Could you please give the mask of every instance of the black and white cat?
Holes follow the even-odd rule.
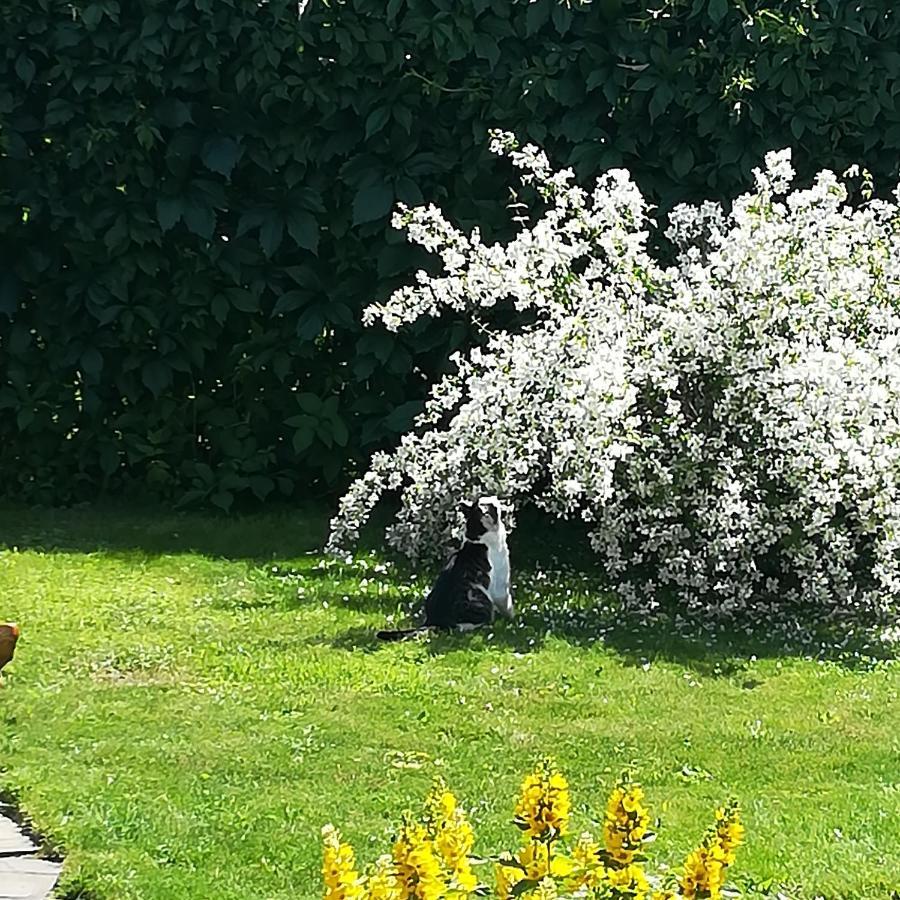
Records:
[[[497,614],[513,619],[514,611],[510,590],[510,573],[509,556],[500,502],[494,497],[484,497],[465,508],[466,528],[464,543],[449,559],[425,599],[425,625],[415,628],[377,632],[377,638],[384,640],[398,640],[433,629],[455,629],[463,631],[492,622]]]

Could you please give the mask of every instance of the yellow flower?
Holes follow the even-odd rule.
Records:
[[[736,848],[742,843],[745,831],[740,819],[740,811],[736,800],[731,800],[728,804],[716,811],[716,834],[725,858],[725,865],[730,865],[734,862]]]
[[[474,844],[474,834],[463,810],[459,807],[455,797],[446,787],[442,780],[438,780],[426,799],[425,808],[426,827],[438,853],[447,871],[454,893],[469,894],[477,888],[478,880],[472,871],[469,856]]]
[[[518,852],[517,858],[524,870],[524,877],[533,880],[539,880],[548,875],[550,870],[549,849],[545,843],[531,842]]]
[[[744,828],[740,821],[740,812],[736,801],[732,801],[716,811],[716,824],[706,834],[700,846],[688,855],[680,881],[683,897],[687,900],[698,898],[710,898],[714,900],[720,897],[720,892],[725,880],[725,869],[734,862],[736,849],[743,840]]]
[[[570,799],[567,781],[549,760],[538,765],[535,770],[523,780],[518,801],[515,810],[515,822],[529,837],[537,839],[555,839],[567,832],[570,809]]]
[[[558,894],[555,882],[551,878],[547,877],[539,883],[534,891],[530,892],[529,897],[535,900],[557,900]]]
[[[724,882],[725,854],[715,834],[710,832],[704,840],[703,844],[689,854],[684,865],[684,871],[679,881],[683,898],[687,900],[699,900],[703,898],[714,900],[720,897],[720,890]]]
[[[545,843],[533,841],[519,850],[516,858],[520,866],[524,871],[522,877],[532,880],[540,880],[547,876],[560,877],[566,877],[572,874],[574,868],[572,860],[564,856],[552,853],[550,847]]]
[[[643,792],[640,786],[630,782],[627,775],[623,775],[619,783],[608,799],[603,829],[605,849],[612,867],[628,867],[634,860],[635,853],[640,849],[648,830],[650,822],[649,813],[643,805]]]
[[[600,846],[589,833],[583,833],[572,850],[572,872],[567,883],[568,887],[575,889],[582,887],[594,887],[602,883],[605,878],[605,871],[600,858]]]
[[[390,855],[384,855],[378,859],[374,869],[366,880],[363,896],[364,900],[401,900],[401,887],[398,881],[394,865]]]
[[[613,897],[620,898],[634,898],[634,900],[644,900],[649,890],[649,884],[641,867],[636,862],[621,868],[611,868],[606,870],[606,881],[613,890]]]
[[[348,843],[341,842],[340,835],[334,825],[327,825],[322,828],[323,848],[323,863],[322,870],[325,887],[324,900],[350,900],[361,897],[360,877],[355,868],[355,861],[353,849]]]
[[[406,820],[393,847],[393,858],[396,865],[397,880],[400,888],[399,895],[400,900],[439,900],[446,895],[447,885],[442,875],[440,862],[431,839],[425,826]]]
[[[495,873],[496,895],[499,900],[510,900],[512,894],[512,890],[515,886],[523,877],[519,869],[503,865],[498,863],[495,867]]]

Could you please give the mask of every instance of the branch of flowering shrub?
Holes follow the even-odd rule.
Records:
[[[607,802],[601,843],[586,831],[571,840],[571,801],[567,779],[551,761],[542,761],[522,782],[512,819],[522,836],[519,849],[494,856],[493,890],[474,874],[484,860],[473,857],[474,833],[466,815],[443,781],[436,781],[418,818],[406,812],[389,856],[383,854],[365,874],[359,875],[353,850],[330,824],[323,829],[323,875],[325,900],[432,900],[492,895],[500,900],[576,897],[586,900],[719,900],[744,833],[738,805],[733,799],[715,812],[715,822],[679,870],[656,874],[645,870],[644,846],[654,840],[640,785],[623,775]]]
[[[645,606],[662,587],[679,600],[683,613],[700,618],[768,617],[790,609],[818,610],[821,618],[864,613],[888,625],[897,620],[900,573],[900,220],[896,203],[875,199],[851,207],[846,186],[830,171],[821,171],[810,188],[794,190],[790,151],[772,152],[754,173],[754,187],[725,210],[715,202],[674,208],[665,231],[679,253],[666,267],[648,252],[649,208],[626,170],[601,174],[590,192],[574,184],[571,171],[554,172],[542,150],[494,132],[490,143],[543,198],[543,209],[506,244],[484,245],[477,229],[467,236],[448,223],[436,207],[400,208],[394,222],[413,240],[439,255],[444,272],[434,277],[423,273],[365,316],[392,328],[450,309],[488,323],[485,345],[453,357],[454,370],[435,384],[425,410],[394,452],[375,456],[369,471],[350,487],[332,524],[330,548],[345,551],[384,492],[400,491],[401,508],[387,540],[412,558],[440,553],[457,532],[459,501],[481,493],[496,494],[518,507],[529,502],[561,518],[581,518],[591,526],[591,542],[624,602]],[[505,328],[491,325],[492,310],[510,302],[533,323]]]

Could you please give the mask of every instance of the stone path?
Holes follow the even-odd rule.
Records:
[[[50,894],[59,876],[61,869],[60,863],[38,858],[37,854],[39,849],[6,814],[9,811],[0,804],[0,900],[45,900]]]

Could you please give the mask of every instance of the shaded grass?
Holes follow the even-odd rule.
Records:
[[[403,808],[417,805],[435,772],[443,773],[472,813],[480,852],[513,845],[518,837],[508,820],[519,779],[539,755],[552,752],[571,779],[578,823],[590,827],[621,767],[633,764],[662,823],[653,856],[675,865],[700,836],[716,804],[732,793],[744,804],[749,837],[734,873],[744,886],[777,882],[790,897],[885,898],[900,887],[900,682],[896,668],[866,656],[816,659],[817,647],[758,635],[676,636],[670,628],[628,620],[602,591],[597,573],[559,562],[577,557],[572,533],[522,523],[513,550],[520,621],[485,633],[380,646],[371,634],[390,616],[408,616],[425,584],[395,562],[372,554],[350,567],[318,556],[326,518],[317,510],[231,520],[145,511],[87,510],[60,512],[8,509],[0,514],[0,618],[18,619],[24,633],[0,697],[0,783],[66,853],[65,887],[73,897],[84,887],[95,898],[290,898],[318,896],[319,827],[334,820],[367,861],[382,852]]]

